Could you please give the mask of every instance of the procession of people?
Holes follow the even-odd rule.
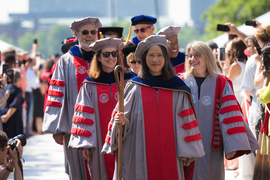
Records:
[[[19,71],[14,71],[15,79],[12,92],[6,96],[10,96],[2,111],[2,121],[4,129],[10,138],[24,132],[23,125],[19,125],[17,132],[11,132],[10,125],[12,117],[22,112],[23,98],[27,99],[27,133],[31,133],[28,126],[32,126],[32,89],[36,89],[43,82],[47,84],[44,88],[44,117],[43,122],[35,116],[38,132],[52,134],[56,143],[63,146],[63,155],[65,159],[65,171],[71,180],[207,180],[225,180],[225,168],[230,169],[228,164],[232,163],[237,177],[241,180],[252,179],[270,179],[268,161],[270,150],[268,145],[269,139],[268,125],[269,119],[269,103],[270,31],[270,25],[263,26],[257,20],[255,36],[249,37],[240,31],[232,23],[226,23],[229,29],[228,34],[236,36],[224,45],[225,52],[223,60],[220,54],[220,47],[210,45],[204,42],[195,40],[189,43],[185,52],[180,52],[178,38],[181,27],[174,25],[163,27],[155,34],[156,18],[146,15],[139,15],[131,18],[131,27],[134,26],[135,37],[130,38],[131,28],[127,39],[123,41],[123,27],[103,27],[98,17],[87,17],[73,21],[69,27],[75,36],[64,40],[62,47],[63,55],[55,61],[47,61],[42,80],[30,75],[33,81],[26,84],[34,87],[20,90],[22,78]],[[36,74],[33,69],[33,61],[30,57],[27,61],[31,74]],[[113,72],[117,66],[122,66],[122,72]],[[118,76],[124,85],[119,88]],[[42,122],[42,132],[38,128]],[[260,118],[261,126],[256,124]],[[257,46],[261,46],[261,55]],[[260,111],[264,107],[265,114]]]

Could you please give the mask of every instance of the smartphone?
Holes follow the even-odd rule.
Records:
[[[13,82],[13,71],[14,70],[10,69],[6,71],[7,79],[7,84],[12,84]]]
[[[256,21],[250,21],[246,20],[245,23],[245,25],[250,26],[256,27]]]
[[[37,44],[38,43],[37,39],[34,39],[34,44]]]
[[[7,64],[6,62],[4,65],[3,63],[2,70],[2,74],[5,74],[9,66],[8,62]]]
[[[230,30],[229,26],[225,25],[217,24],[217,31],[221,31],[225,32],[230,31]]]
[[[219,58],[220,61],[225,61],[225,48],[219,48],[219,56],[220,60]]]
[[[256,47],[258,54],[261,55],[262,51],[261,53],[261,48],[260,47]]]

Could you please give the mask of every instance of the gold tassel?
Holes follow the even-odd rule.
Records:
[[[132,24],[130,24],[129,31],[129,35],[128,33],[127,39],[124,45],[127,45],[129,41],[131,33],[132,28]]]
[[[100,39],[104,39],[103,34],[102,36],[102,32],[99,32]]]

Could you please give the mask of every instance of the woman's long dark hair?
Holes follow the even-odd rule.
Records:
[[[244,42],[238,37],[232,40],[231,48],[231,52],[230,63],[231,64],[237,61],[244,62],[247,60],[247,56],[244,53],[245,48],[246,50],[246,46]]]
[[[163,56],[165,61],[164,66],[162,69],[162,72],[163,80],[169,80],[175,76],[175,72],[170,61],[170,58],[167,50],[164,46],[160,45],[157,45],[161,48]],[[140,71],[138,76],[142,79],[148,79],[148,75],[150,72],[149,73],[149,68],[146,63],[146,58],[148,51],[150,47],[143,53],[141,61],[142,63],[142,67],[141,71]]]

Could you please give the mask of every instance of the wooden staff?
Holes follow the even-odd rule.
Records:
[[[119,98],[118,102],[119,106],[118,112],[124,112],[124,73],[125,69],[122,66],[118,65],[114,68],[114,74],[117,85]],[[118,124],[118,180],[122,180],[122,124]],[[119,72],[120,74],[120,83],[119,80]]]

